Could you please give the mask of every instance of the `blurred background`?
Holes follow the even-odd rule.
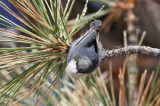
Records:
[[[160,2],[157,0],[138,0],[118,1],[118,0],[113,2],[113,10],[110,14],[102,16],[103,17],[98,17],[103,23],[102,29],[100,33],[100,40],[102,43],[104,48],[109,50],[112,49],[122,47],[124,46],[124,31],[127,31],[128,45],[134,45],[138,44],[139,41],[143,34],[146,33],[145,37],[143,41],[142,45],[149,46],[156,48],[160,48]],[[137,63],[138,71],[139,76],[143,73],[145,69],[148,69],[148,73],[151,73],[152,70],[156,70],[157,65],[158,61],[158,57],[146,56],[138,55]],[[115,88],[119,88],[119,81],[118,79],[119,67],[122,67],[125,57],[121,57],[117,58],[112,61],[113,68],[114,86]],[[73,9],[69,18],[69,20],[72,20],[76,18],[77,14],[80,14],[84,8],[85,0],[76,0]],[[93,13],[97,12],[102,6],[104,4],[100,3],[99,3],[95,0],[91,1],[89,1],[88,6],[87,15]],[[7,17],[14,22],[21,25],[21,26],[25,27],[24,25],[11,15],[5,11],[5,13],[3,8],[0,8],[0,14],[1,14]],[[78,32],[75,35],[73,39],[75,39],[85,33],[85,32],[89,27],[88,23],[87,25]],[[103,61],[101,65],[100,66],[102,71],[104,72],[109,70],[108,61]],[[4,3],[17,14],[20,15],[20,14],[16,9],[15,7],[10,4],[7,0],[0,0]],[[19,47],[22,46],[27,46],[25,45],[19,45],[11,43],[7,43],[1,42],[0,47],[11,47],[15,45]],[[0,28],[5,28],[12,31],[12,29],[10,29],[4,26],[0,25]],[[62,2],[65,7],[67,0],[63,0],[63,2]],[[118,93],[119,89],[115,89],[115,94]],[[6,73],[1,72],[0,72],[3,76]],[[1,40],[5,40],[4,38],[0,38]],[[105,8],[110,8],[106,6],[105,6]],[[21,32],[17,32],[15,33],[19,33]],[[99,0],[102,1],[104,0]],[[139,82],[139,77],[138,80]]]

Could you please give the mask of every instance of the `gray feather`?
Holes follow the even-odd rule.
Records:
[[[73,42],[71,47],[69,51],[68,60],[69,63],[73,58],[77,63],[77,69],[79,73],[83,73],[85,74],[90,73],[96,69],[102,60],[104,54],[103,53],[103,48],[101,42],[99,41],[99,37],[98,33],[100,29],[101,25],[101,21],[97,20],[94,20],[90,25],[90,29],[82,36]]]

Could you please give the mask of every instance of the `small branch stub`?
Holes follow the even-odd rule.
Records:
[[[124,55],[139,54],[153,56],[160,56],[160,49],[148,47],[149,46],[129,46],[125,47],[112,50],[108,50],[104,49],[104,55],[103,59],[105,60],[106,59],[110,59],[118,57]]]

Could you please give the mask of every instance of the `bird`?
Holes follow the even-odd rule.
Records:
[[[102,60],[104,55],[103,50],[103,48],[101,42],[99,40],[99,32],[101,28],[102,24],[103,23],[99,20],[93,19],[90,22],[90,26],[89,30],[86,31],[85,34],[77,39],[72,43],[70,48],[69,51],[67,59],[67,63],[66,70],[69,75],[76,79],[78,79],[83,78],[88,76],[98,67]]]

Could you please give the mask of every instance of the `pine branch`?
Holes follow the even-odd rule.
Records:
[[[124,55],[139,54],[153,56],[160,56],[160,49],[148,47],[149,46],[128,46],[126,47],[120,48],[112,50],[108,50],[104,49],[104,55],[103,59],[105,60],[106,59],[111,59]]]

